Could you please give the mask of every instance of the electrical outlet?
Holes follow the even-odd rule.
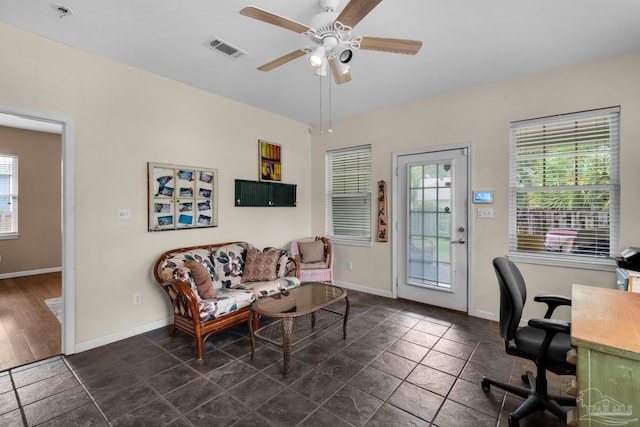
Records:
[[[347,262],[347,271],[351,271],[353,270],[353,266],[352,262],[348,261],[350,262]]]
[[[134,294],[133,295],[133,303],[134,305],[138,305],[141,304],[141,293],[136,293]]]

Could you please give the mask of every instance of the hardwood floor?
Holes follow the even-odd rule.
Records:
[[[41,360],[61,354],[61,324],[47,306],[44,300],[61,296],[61,272],[51,273],[0,280],[0,371]]]

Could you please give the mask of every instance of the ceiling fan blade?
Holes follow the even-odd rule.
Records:
[[[240,11],[240,14],[255,19],[274,25],[299,33],[303,33],[311,29],[311,28],[305,25],[281,16],[272,13],[254,6],[247,6]]]
[[[338,68],[335,61],[336,61],[335,58],[332,58],[329,63],[334,79],[337,84],[341,84],[349,82],[351,79],[350,72],[348,72],[344,74],[339,74],[338,72]]]
[[[379,4],[383,0],[350,0],[349,2],[335,20],[347,26],[354,27],[358,23]]]
[[[399,39],[375,37],[364,37],[360,43],[360,49],[365,50],[369,50],[380,51],[403,54],[414,55],[419,51],[422,46],[422,41],[414,40]]]
[[[307,54],[307,51],[303,49],[298,50],[294,51],[280,57],[259,67],[258,66],[258,70],[263,71],[269,71],[275,68],[284,64]]]

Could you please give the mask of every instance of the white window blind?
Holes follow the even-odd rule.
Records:
[[[371,245],[371,147],[368,145],[326,152],[326,161],[326,235],[335,242],[340,243],[359,245]]]
[[[555,265],[611,265],[609,258],[618,254],[619,210],[619,107],[616,107],[511,123],[510,131],[511,156],[510,165],[510,254],[536,258],[542,262]]]
[[[0,237],[9,237],[17,235],[18,229],[18,158],[17,154],[8,154],[0,153]]]

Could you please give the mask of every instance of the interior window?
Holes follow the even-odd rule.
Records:
[[[359,245],[371,245],[371,149],[369,145],[338,150],[328,151],[326,155],[326,235],[335,243]]]
[[[14,154],[0,153],[0,238],[13,238],[17,237],[18,229],[18,155]]]
[[[609,266],[618,251],[619,195],[619,107],[615,107],[510,123],[510,254],[522,261],[538,261],[546,264],[561,265],[590,264],[594,266]]]

